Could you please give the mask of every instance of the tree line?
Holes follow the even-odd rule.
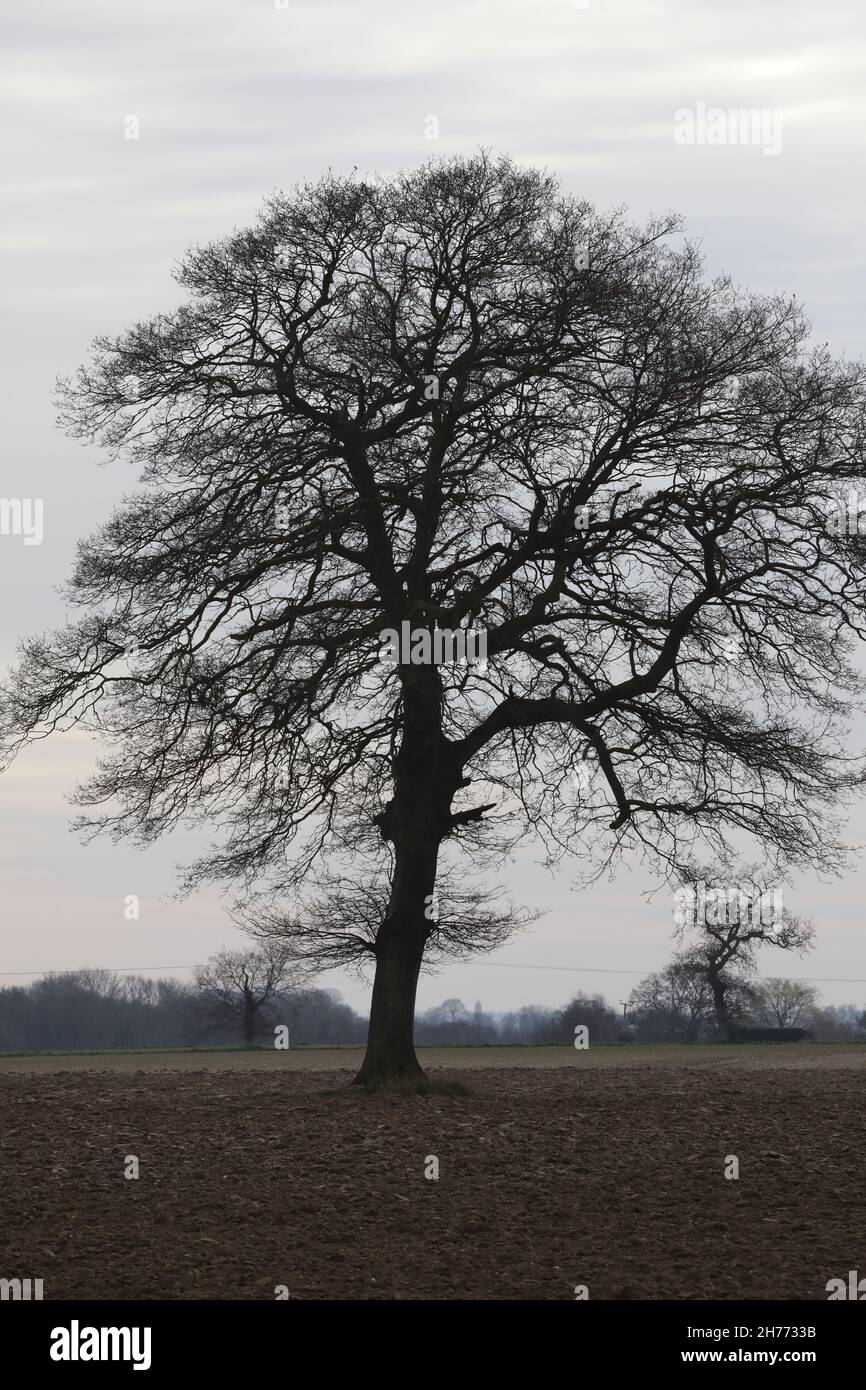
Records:
[[[212,1000],[196,985],[168,978],[150,979],[138,975],[122,976],[98,968],[51,973],[29,985],[0,988],[0,1051],[56,1051],[147,1047],[235,1045],[244,1043],[242,998],[238,998],[234,1013],[219,1014]],[[336,991],[306,988],[286,991],[270,1005],[287,1028],[291,1044],[363,1043],[367,1022],[342,1001]],[[266,1020],[262,1012],[256,1025],[255,1042],[264,1041]]]
[[[288,1046],[361,1045],[367,1036],[368,1020],[344,1002],[337,991],[285,979],[273,961],[256,952],[222,952],[196,971],[192,982],[117,975],[102,968],[50,973],[28,985],[0,988],[0,1052],[53,1051],[178,1046],[273,1046],[278,1028],[286,1029]],[[663,970],[646,976],[632,991],[621,1014],[601,996],[578,992],[560,1009],[528,1004],[515,1011],[492,1013],[453,997],[415,1017],[416,1037],[421,1045],[571,1045],[578,1027],[587,1027],[589,1043],[693,1043],[723,1040],[710,984],[678,956]],[[854,1005],[821,1006],[817,990],[807,982],[781,978],[741,980],[729,991],[728,1018],[736,1026],[778,1029],[803,1028],[818,1042],[866,1041],[866,1010]]]

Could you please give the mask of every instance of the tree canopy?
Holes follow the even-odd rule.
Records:
[[[127,457],[140,471],[140,486],[81,548],[66,600],[81,616],[56,634],[28,642],[2,702],[7,747],[76,723],[97,731],[109,751],[80,794],[87,826],[149,842],[186,819],[220,827],[214,848],[188,868],[186,887],[213,878],[283,902],[353,862],[388,894],[372,943],[377,972],[370,1037],[402,1038],[385,1069],[411,1071],[411,1011],[417,972],[433,927],[426,911],[446,856],[468,848],[463,877],[530,835],[551,859],[582,857],[592,866],[629,847],[680,865],[700,840],[718,854],[745,833],[777,859],[832,866],[841,855],[834,804],[863,777],[846,744],[845,717],[856,687],[853,646],[862,636],[866,572],[858,540],[827,527],[827,513],[863,474],[864,370],[810,343],[809,325],[795,300],[748,293],[723,276],[710,280],[672,215],[639,226],[560,192],[552,176],[483,154],[381,179],[331,176],[268,199],[255,226],[189,252],[178,270],[184,305],[96,344],[91,362],[62,385],[62,420],[73,436]],[[459,665],[380,661],[381,633],[411,628],[483,629],[487,661]]]

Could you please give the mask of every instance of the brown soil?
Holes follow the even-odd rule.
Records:
[[[667,1067],[724,1071],[751,1068],[836,1069],[854,1067],[866,1074],[866,1047],[862,1044],[804,1044],[700,1045],[656,1044],[596,1045],[580,1051],[571,1045],[520,1046],[418,1047],[418,1055],[425,1070],[520,1070],[527,1067],[547,1069],[612,1067],[617,1070]],[[143,1049],[120,1052],[12,1054],[0,1052],[0,1072],[117,1071],[249,1071],[358,1071],[364,1055],[364,1047],[292,1047],[284,1051],[262,1045],[256,1049]]]
[[[826,1298],[826,1281],[866,1267],[864,1066],[751,1066],[745,1064],[473,1069],[468,1097],[371,1098],[344,1090],[351,1072],[247,1070],[3,1071],[0,1077],[0,1277],[43,1277],[46,1299],[272,1299],[281,1284],[293,1299],[573,1299],[576,1285],[587,1285],[590,1299]],[[139,1180],[124,1178],[126,1155],[140,1159]],[[724,1178],[726,1155],[739,1158],[739,1180]],[[439,1161],[439,1181],[424,1178],[429,1155]]]

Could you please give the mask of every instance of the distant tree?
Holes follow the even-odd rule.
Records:
[[[29,992],[25,986],[0,987],[0,1051],[37,1050],[41,1044],[34,1040],[35,1031],[33,1027],[32,1006]]]
[[[684,957],[677,957],[664,970],[644,977],[630,994],[628,1002],[628,1015],[631,1026],[638,1040],[692,1043],[707,1035],[715,1018],[713,995],[705,972]]]
[[[757,1023],[780,1028],[790,1028],[798,1026],[808,1026],[811,1016],[818,1004],[819,992],[806,982],[779,977],[769,977],[758,982],[753,989],[752,1014]]]
[[[51,972],[35,982],[31,989],[31,999],[46,1041],[41,1045],[51,1050],[120,1046],[127,1040],[122,1032],[123,1008],[119,1001],[121,985],[117,975],[113,972],[97,968],[85,968],[75,971]]]
[[[808,1027],[817,1040],[823,1042],[866,1042],[866,1012],[853,1005],[814,1007],[809,1017]]]
[[[605,1001],[601,995],[588,996],[579,992],[554,1015],[550,1029],[550,1041],[558,1043],[574,1043],[576,1026],[587,1026],[590,1044],[619,1041],[622,1030],[622,1025],[618,1015]]]
[[[465,1017],[467,1012],[465,1006],[461,1000],[456,998],[451,998],[444,1001],[439,1007],[439,1011],[453,1023],[459,1018]]]
[[[680,956],[684,966],[703,975],[712,994],[718,1037],[724,1041],[736,1019],[745,1017],[753,996],[751,978],[755,972],[757,949],[769,946],[801,954],[811,949],[814,932],[812,924],[793,915],[783,904],[778,879],[755,866],[742,866],[738,871],[732,863],[721,862],[707,869],[691,866],[684,871],[677,895],[677,935],[686,945]]]
[[[293,984],[297,984],[303,975],[289,948],[272,941],[256,950],[219,952],[194,971],[195,984],[200,993],[202,1013],[211,1021],[224,1026],[234,1027],[240,1032],[246,1046],[252,1046],[260,1033],[273,1022],[273,1006]]]
[[[520,1010],[507,1012],[500,1021],[499,1031],[501,1042],[509,1044],[518,1044],[545,1043],[553,1041],[555,1011],[538,1005],[525,1005]]]
[[[325,1045],[334,1044],[361,1044],[366,1036],[366,1019],[360,1016],[343,1001],[337,991],[305,987],[301,989],[290,989],[283,995],[279,1007],[280,1022],[285,1022],[289,1026],[292,1043]]]
[[[416,1020],[416,1037],[419,1042],[429,1046],[444,1045],[458,1045],[471,1046],[500,1041],[500,1030],[492,1017],[485,1015],[478,1002],[471,1014],[457,998],[451,998],[434,1008],[419,1014]]]

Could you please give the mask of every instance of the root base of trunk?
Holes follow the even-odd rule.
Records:
[[[363,1089],[369,1092],[380,1091],[403,1094],[414,1094],[429,1091],[431,1083],[427,1075],[420,1066],[416,1065],[413,1069],[409,1067],[390,1070],[362,1067],[351,1083],[351,1087]]]

